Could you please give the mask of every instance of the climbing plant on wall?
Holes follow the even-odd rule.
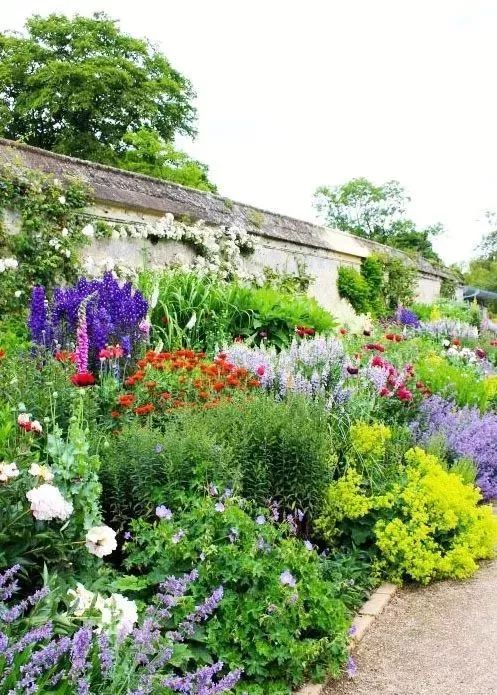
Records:
[[[0,167],[0,312],[16,313],[25,305],[31,289],[35,284],[42,284],[49,290],[57,285],[74,280],[80,269],[80,250],[87,240],[81,214],[88,200],[88,192],[83,183],[75,179],[61,181],[51,175],[6,163]]]

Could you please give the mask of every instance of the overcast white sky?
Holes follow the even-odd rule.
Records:
[[[486,228],[483,211],[497,208],[497,96],[495,80],[497,61],[497,0],[139,0],[22,0],[2,5],[0,29],[20,29],[29,14],[56,12],[88,14],[99,9],[120,20],[123,30],[149,38],[159,44],[174,66],[189,77],[197,90],[199,136],[195,143],[181,142],[183,149],[209,164],[212,178],[226,197],[313,221],[312,195],[318,184],[340,184],[353,177],[365,176],[378,183],[395,177],[408,189],[412,199],[410,214],[420,225],[441,221],[448,231],[435,245],[447,262],[467,260]]]

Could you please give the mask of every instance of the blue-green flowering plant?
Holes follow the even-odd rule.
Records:
[[[139,575],[124,578],[118,588],[145,592],[164,574],[187,572],[198,562],[199,578],[193,590],[195,598],[200,598],[208,586],[223,584],[224,599],[216,614],[198,638],[209,653],[216,655],[232,669],[243,664],[244,678],[237,691],[253,695],[286,694],[307,679],[321,679],[328,673],[338,673],[347,656],[348,613],[344,602],[337,596],[336,585],[324,579],[320,557],[311,543],[294,536],[301,514],[297,512],[281,521],[277,504],[268,509],[255,509],[233,496],[230,490],[221,493],[211,484],[208,495],[185,498],[183,508],[173,512],[164,504],[156,508],[157,520],[151,524],[138,518],[126,534],[127,566]]]

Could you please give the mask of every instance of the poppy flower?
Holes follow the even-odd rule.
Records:
[[[475,352],[475,354],[478,358],[483,359],[487,356],[486,352],[482,349],[480,348],[476,348],[474,352]]]
[[[461,341],[459,339],[455,338],[452,342],[454,346],[458,347],[461,346]]]
[[[387,340],[394,341],[395,339],[395,335],[393,333],[389,333],[385,335],[385,337]]]
[[[95,384],[95,378],[93,374],[89,372],[84,372],[80,373],[77,373],[71,376],[71,382],[76,386],[81,387],[85,387],[90,386]]]
[[[345,328],[341,328],[340,327],[339,332],[341,335],[345,335],[347,334],[347,330]]]
[[[262,365],[261,365],[256,369],[256,372],[259,376],[263,376],[265,373],[265,367]]]
[[[354,375],[358,374],[360,368],[353,366],[350,365],[346,367],[347,371],[350,375]]]
[[[3,359],[5,357],[6,353],[4,349],[0,349],[0,359]]]
[[[386,350],[385,349],[382,345],[369,343],[364,346],[367,349],[373,351],[383,352]]]

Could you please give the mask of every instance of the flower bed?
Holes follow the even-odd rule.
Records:
[[[368,317],[349,318],[343,327],[301,297],[292,314],[290,296],[251,289],[232,291],[248,303],[257,299],[257,309],[222,316],[209,279],[209,311],[176,314],[174,330],[168,328],[174,312],[158,299],[167,277],[145,294],[107,274],[101,280],[80,280],[47,296],[42,288],[34,287],[29,324],[31,343],[11,332],[0,337],[0,542],[0,694],[40,692],[67,693],[247,693],[251,695],[287,695],[304,682],[355,671],[347,653],[352,614],[382,578],[397,582],[470,577],[481,559],[491,556],[497,536],[497,525],[487,501],[497,493],[497,459],[494,452],[497,397],[497,348],[493,334],[440,316],[421,322],[412,310],[401,307],[389,322],[374,325]],[[182,277],[180,282],[201,297],[201,280]],[[327,335],[320,335],[310,317],[320,321]],[[176,310],[183,311],[185,302],[176,296]]]

